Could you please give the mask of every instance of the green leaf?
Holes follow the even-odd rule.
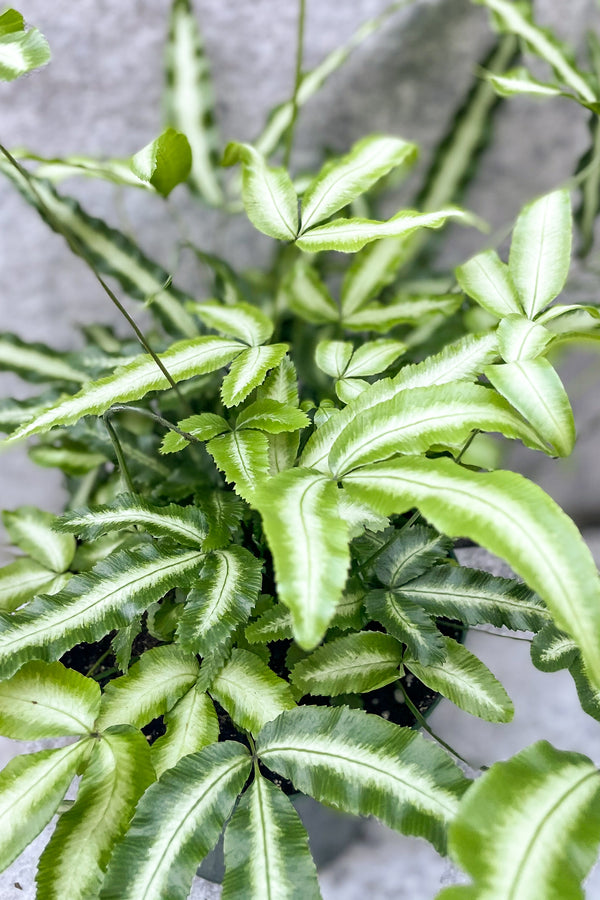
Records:
[[[269,454],[269,444],[267,436],[260,432],[242,429],[238,431],[222,435],[211,440],[207,445],[207,449],[213,458],[217,466],[224,474],[227,481],[233,483],[238,494],[249,503],[253,503],[254,494],[260,485],[268,479],[270,473]]]
[[[445,637],[444,641],[446,652],[444,661],[426,664],[404,657],[404,665],[410,672],[431,689],[442,694],[463,710],[487,721],[504,723],[512,720],[514,713],[514,707],[503,686],[483,663],[463,646],[450,638]]]
[[[371,135],[356,142],[348,154],[341,158],[329,160],[309,185],[302,198],[301,234],[349,204],[394,168],[401,165],[410,165],[417,159],[418,149],[416,145],[395,137],[380,135]]]
[[[352,253],[356,252],[369,243],[382,238],[407,236],[422,228],[441,228],[449,218],[463,220],[465,224],[473,224],[473,216],[453,206],[439,211],[422,213],[415,210],[402,210],[387,221],[378,221],[359,218],[353,219],[336,219],[324,225],[317,226],[304,233],[296,241],[297,246],[304,251],[313,253],[328,250]]]
[[[134,730],[104,733],[95,743],[92,754],[79,788],[76,801],[70,809],[60,817],[51,839],[41,856],[36,877],[39,895],[51,900],[85,900],[98,894],[114,846],[124,833],[132,816],[137,802],[146,789],[156,779],[150,758],[150,751],[145,736]]]
[[[100,894],[101,900],[159,900],[187,900],[197,866],[214,845],[250,772],[251,762],[248,750],[240,743],[226,741],[205,748],[199,752],[183,757],[175,766],[164,773],[159,782],[149,788],[139,804],[126,837],[118,846],[109,866],[107,877]]]
[[[568,635],[556,628],[556,626],[551,622],[546,624],[533,638],[531,646],[531,659],[536,668],[545,672],[553,672],[570,667],[579,655],[577,645]]]
[[[587,675],[579,654],[578,654],[568,668],[574,680],[582,710],[598,721],[600,721],[600,690],[591,685]]]
[[[244,633],[247,641],[252,644],[292,639],[293,635],[291,613],[283,604],[277,603],[268,609],[256,620],[247,625]]]
[[[219,724],[214,706],[209,696],[194,686],[163,716],[167,732],[155,741],[151,748],[154,767],[158,777],[171,768],[183,757],[196,752],[213,743],[217,742],[219,737]]]
[[[344,487],[385,515],[405,513],[416,505],[437,530],[451,537],[467,536],[505,560],[545,602],[556,624],[574,638],[580,648],[594,686],[600,685],[600,578],[591,555],[576,527],[552,499],[533,483],[513,472],[478,473],[464,469],[447,459],[403,458],[367,467],[344,478]]]
[[[282,281],[280,291],[282,297],[291,311],[305,320],[314,324],[324,324],[338,321],[340,316],[339,310],[327,288],[316,271],[305,258],[300,257],[285,275]]]
[[[411,527],[392,534],[392,539],[387,541],[385,546],[378,553],[374,566],[375,573],[381,582],[387,587],[395,588],[423,573],[448,556],[453,546],[452,541],[429,528],[419,525],[412,525]]]
[[[90,739],[58,749],[45,750],[37,753],[16,756],[0,771],[0,816],[4,825],[0,834],[0,871],[4,870],[31,842],[52,818],[71,783],[91,749]]]
[[[533,359],[540,356],[554,338],[553,334],[541,325],[519,315],[509,315],[499,323],[497,330],[498,341],[500,353],[505,362],[509,363],[523,359]]]
[[[122,403],[142,398],[150,391],[167,390],[171,386],[150,355],[142,355],[131,363],[120,368],[113,374],[94,382],[90,382],[76,395],[62,399],[18,429],[1,443],[0,447],[37,433],[43,433],[54,427],[73,424],[86,415],[100,415],[117,403]],[[204,336],[192,340],[175,343],[164,353],[160,354],[161,360],[176,383],[195,376],[215,371],[226,365],[240,353],[242,346],[236,342],[213,336]]]
[[[251,404],[239,413],[236,424],[236,429],[257,429],[274,435],[286,432],[293,432],[305,427],[310,423],[307,414],[296,407],[271,399],[260,399]]]
[[[525,359],[504,364],[486,366],[484,373],[496,390],[506,398],[536,430],[542,440],[549,444],[556,455],[563,457],[570,455],[574,447],[576,435],[573,413],[567,394],[558,374],[549,362],[543,358]]]
[[[279,365],[270,372],[262,386],[257,391],[257,400],[273,400],[288,406],[298,407],[299,403],[298,380],[295,366],[287,355],[281,361]]]
[[[475,625],[485,623],[514,630],[538,631],[551,621],[550,614],[535,593],[521,583],[460,566],[438,565],[403,586],[396,593],[397,597],[421,606],[431,615],[455,619],[468,625]]]
[[[74,446],[65,441],[67,445],[58,447],[41,443],[28,448],[28,456],[35,465],[46,468],[59,468],[65,475],[79,477],[97,469],[108,461],[108,457],[102,452],[91,452],[80,446]]]
[[[335,389],[337,395],[342,402],[349,404],[359,396],[365,390],[369,387],[369,383],[363,379],[353,378],[345,378],[345,377],[336,381]]]
[[[327,374],[335,378],[341,378],[344,374],[345,370],[349,363],[354,350],[352,342],[343,341],[323,340],[318,343],[315,353],[315,362],[320,369]]]
[[[499,96],[504,97],[510,97],[518,95],[526,95],[540,97],[572,96],[551,83],[536,80],[524,66],[505,71],[502,75],[485,72],[485,77]]]
[[[224,305],[215,301],[206,301],[202,303],[187,303],[187,309],[197,315],[205,325],[229,337],[242,341],[251,346],[258,346],[268,340],[273,333],[274,325],[271,319],[257,307],[247,303],[239,301],[233,306]]]
[[[446,828],[456,814],[459,798],[467,784],[461,772],[445,753],[411,729],[399,727],[378,717],[346,708],[299,707],[283,714],[264,728],[257,741],[257,753],[264,764],[273,771],[290,779],[297,789],[330,806],[357,815],[375,815],[393,829],[427,838],[440,852],[444,852]]]
[[[463,291],[483,308],[495,316],[502,317],[517,313],[522,313],[521,304],[511,277],[511,273],[507,265],[501,261],[496,251],[492,250],[487,250],[473,257],[465,263],[455,269],[455,275],[458,282]]]
[[[17,545],[42,565],[52,570],[56,573],[61,573],[67,570],[73,559],[76,546],[74,538],[69,535],[61,535],[56,533],[54,529],[57,519],[55,515],[43,511],[34,506],[23,506],[11,512],[7,511],[2,511],[2,521],[13,543]]]
[[[462,303],[459,293],[446,295],[424,296],[399,295],[397,299],[387,304],[372,302],[363,307],[359,311],[343,317],[344,328],[349,330],[364,331],[387,332],[398,325],[403,324],[418,325],[437,316],[449,317],[455,313]]]
[[[329,466],[337,479],[346,472],[359,466],[386,458],[400,452],[413,454],[426,451],[434,445],[461,446],[473,430],[499,432],[508,437],[521,439],[528,446],[540,449],[540,441],[535,431],[515,414],[510,405],[487,387],[465,383],[449,383],[399,392],[389,400],[359,411],[333,443],[329,456]]]
[[[8,162],[0,160],[0,171],[9,178],[50,227],[61,234],[69,244],[75,243],[78,253],[91,260],[100,272],[116,278],[123,289],[134,298],[144,301],[152,297],[151,311],[156,312],[170,333],[193,338],[198,333],[193,319],[183,309],[185,294],[172,285],[169,273],[142,253],[139,247],[123,233],[110,227],[100,219],[91,216],[72,198],[59,194],[49,182],[30,175],[28,180]]]
[[[229,430],[229,426],[223,417],[213,413],[204,413],[193,415],[177,423],[179,429],[195,436],[202,441],[208,441],[213,437]],[[168,431],[161,442],[160,453],[165,454],[173,453],[185,448],[190,443],[187,438],[175,431]]]
[[[246,623],[257,600],[262,582],[262,561],[253,556],[247,549],[233,544],[227,549],[214,551],[205,557],[201,570],[188,597],[178,628],[178,639],[183,647],[204,657],[213,648],[225,641],[239,625]]]
[[[199,674],[199,664],[192,653],[174,644],[167,644],[144,652],[139,661],[130,668],[127,674],[110,681],[104,691],[98,729],[105,729],[115,725],[129,725],[140,728],[171,709],[175,704],[195,683]]]
[[[39,179],[43,179],[55,184],[72,177],[80,177],[99,178],[118,185],[125,185],[139,188],[154,193],[154,188],[147,182],[141,180],[132,171],[128,160],[115,158],[101,158],[72,154],[60,157],[48,157],[34,152],[26,148],[20,147],[12,150],[12,155],[20,161],[25,160],[37,162],[34,175]]]
[[[0,369],[16,372],[21,378],[34,382],[63,382],[81,384],[89,380],[90,376],[83,368],[76,368],[76,360],[66,354],[60,353],[41,343],[27,343],[21,340],[15,335],[8,333],[3,333],[0,337]]]
[[[445,660],[446,652],[443,638],[431,616],[419,606],[406,599],[398,591],[372,590],[366,596],[365,603],[369,616],[374,620],[383,624],[389,634],[406,645],[410,654],[424,666]]]
[[[233,533],[239,528],[240,522],[244,514],[245,507],[241,499],[232,492],[217,490],[206,490],[196,495],[195,501],[206,517],[209,527],[209,534],[204,543],[204,550],[220,549],[230,543]]]
[[[518,218],[514,229],[509,258],[509,270],[526,315],[531,318],[544,309],[562,290],[566,281],[570,265],[572,224],[570,199],[568,190],[558,190],[526,205]]]
[[[60,662],[48,663],[33,661],[26,664],[11,678],[0,683],[0,732],[4,737],[20,740],[32,740],[69,735],[84,735],[92,732],[100,706],[100,689],[96,682],[64,666]]]
[[[243,795],[225,832],[225,877],[223,883],[223,900],[264,900],[276,897],[280,900],[295,900],[300,890],[303,900],[321,900],[316,870],[310,853],[306,831],[291,802],[282,791],[256,771],[254,782]]]
[[[145,529],[148,533],[158,537],[169,537],[186,546],[193,547],[201,546],[207,533],[206,521],[198,508],[190,506],[186,507],[171,504],[163,507],[152,505],[139,496],[130,494],[121,494],[109,505],[70,510],[57,520],[54,526],[56,530],[78,535],[80,539],[92,541],[100,535],[110,531],[135,527]]]
[[[450,856],[474,879],[474,886],[451,888],[441,893],[438,897],[452,899],[509,897],[519,900],[539,897],[545,900],[563,900],[583,897],[581,883],[595,861],[600,833],[600,777],[596,768],[588,758],[579,754],[557,750],[545,741],[539,741],[505,762],[497,762],[472,785],[461,803],[457,817],[449,829]]]
[[[289,684],[273,672],[269,666],[254,653],[243,649],[237,648],[232,651],[231,657],[212,682],[209,689],[211,694],[228,713],[238,727],[257,735],[263,726],[284,711],[294,708],[295,702]]]
[[[39,597],[23,611],[12,615],[0,614],[0,674],[5,677],[12,675],[23,663],[32,658],[53,660],[81,641],[96,641],[112,629],[128,625],[133,618],[175,586],[186,586],[200,564],[203,554],[197,551],[174,549],[158,549],[155,545],[145,544],[131,550],[118,551],[97,565],[93,572],[74,576],[64,590],[55,595]]]
[[[306,694],[326,696],[334,696],[346,693],[364,693],[375,690],[393,682],[399,678],[403,652],[401,644],[392,636],[377,632],[360,632],[338,638],[321,646],[294,666],[290,679],[300,697]]]
[[[340,299],[343,315],[345,321],[364,307],[367,303],[378,295],[380,291],[394,280],[400,267],[408,255],[408,241],[401,237],[384,239],[371,244],[354,258],[344,277],[342,284]]]
[[[530,4],[517,4],[509,0],[474,0],[477,4],[485,6],[492,12],[494,21],[502,31],[507,31],[516,35],[524,40],[529,48],[552,67],[561,81],[573,88],[585,101],[592,102],[596,99],[592,90],[580,73],[565,54],[564,49],[548,30],[536,27],[533,22]]]
[[[0,611],[10,613],[40,593],[50,591],[57,577],[55,572],[49,570],[34,560],[26,557],[17,559],[0,569]]]
[[[279,365],[289,348],[287,344],[274,344],[266,346],[252,347],[244,350],[233,362],[228,373],[222,382],[221,397],[226,407],[233,407],[239,405],[258,386],[262,384],[268,371]]]
[[[405,343],[391,339],[376,339],[357,348],[354,352],[351,360],[344,372],[345,377],[362,377],[379,374],[384,371],[402,355],[408,347]]]
[[[219,206],[223,199],[218,166],[219,139],[214,122],[214,102],[209,67],[200,33],[190,0],[172,0],[166,56],[166,87],[165,94],[166,116],[168,123],[186,135],[190,145],[192,158],[190,182],[205,201],[212,205]]]
[[[249,219],[258,230],[274,238],[285,241],[295,241],[299,228],[297,196],[289,175],[284,168],[273,169],[269,167],[261,153],[248,144],[243,144],[232,142],[224,150],[223,165],[229,166],[242,163],[242,199]]]
[[[176,186],[187,179],[192,167],[192,153],[186,135],[171,128],[167,128],[160,136],[132,156],[130,165],[134,174],[142,180],[148,182],[163,196],[167,197]]]
[[[34,28],[25,31],[23,19],[21,15],[14,10],[10,9],[4,12],[0,18],[0,82],[7,82],[12,81],[30,71],[45,65],[50,61],[51,54],[48,42],[38,29]]]
[[[260,487],[254,496],[254,504],[261,513],[265,532],[273,556],[279,599],[291,610],[295,637],[302,649],[311,649],[319,643],[333,615],[345,583],[349,559],[347,527],[338,512],[338,491],[334,483],[316,472],[298,468],[278,474]]]

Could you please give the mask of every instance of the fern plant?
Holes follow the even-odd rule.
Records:
[[[187,898],[195,870],[226,828],[223,898],[314,898],[321,896],[305,830],[288,795],[295,789],[348,814],[375,815],[395,830],[427,839],[471,874],[474,884],[442,890],[442,897],[577,898],[600,839],[598,770],[585,757],[538,743],[470,783],[445,743],[426,741],[412,725],[428,727],[411,683],[440,694],[471,714],[499,724],[511,720],[513,704],[496,677],[458,640],[464,627],[485,623],[534,633],[532,656],[541,669],[570,668],[585,711],[600,719],[600,577],[576,526],[538,486],[512,471],[487,471],[475,441],[481,433],[500,435],[551,456],[569,455],[576,436],[569,399],[548,356],[555,347],[579,338],[582,316],[593,336],[599,308],[556,304],[569,272],[572,224],[569,192],[561,188],[527,205],[515,222],[508,264],[490,249],[457,266],[454,278],[390,289],[399,270],[420,252],[424,234],[454,218],[471,227],[478,220],[452,203],[468,167],[461,138],[447,139],[436,155],[421,208],[378,219],[375,187],[415,161],[416,145],[395,136],[371,135],[301,180],[269,159],[292,140],[298,109],[360,40],[387,19],[367,24],[349,46],[302,76],[300,51],[294,99],[275,110],[255,143],[227,145],[223,165],[239,167],[228,186],[222,177],[199,32],[187,0],[174,0],[170,24],[168,129],[130,160],[54,159],[3,149],[2,172],[91,268],[110,300],[125,314],[141,347],[100,325],[87,328],[85,349],[64,355],[8,334],[0,340],[0,365],[45,386],[39,398],[0,405],[4,447],[33,436],[32,461],[64,471],[71,497],[60,517],[29,506],[3,513],[6,529],[20,555],[0,571],[0,732],[17,740],[70,737],[68,746],[16,757],[0,774],[0,864],[7,867],[58,812],[58,824],[38,866],[39,898]],[[184,180],[200,199],[233,215],[243,210],[254,227],[276,241],[273,266],[260,282],[195,248],[215,274],[215,297],[199,301],[186,295],[125,236],[92,217],[51,183],[66,173],[101,177],[165,195]],[[7,80],[48,61],[47,43],[11,9],[0,17],[0,75]],[[451,548],[465,536],[505,559],[525,583],[458,566]],[[103,275],[137,299],[151,300],[152,333],[142,332]],[[460,115],[483,126],[494,104],[486,83],[464,103]],[[488,328],[470,334],[460,316],[473,302],[487,313]],[[491,64],[503,68],[515,52],[512,38],[495,49]],[[75,775],[82,776],[75,801],[63,801]]]

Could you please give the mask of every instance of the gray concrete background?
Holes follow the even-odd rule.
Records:
[[[140,148],[160,131],[161,59],[168,0],[78,0],[21,0],[19,9],[48,36],[55,56],[51,66],[12,85],[0,85],[0,139],[9,146],[24,145],[49,155],[83,152],[124,156]],[[423,164],[430,148],[446,129],[454,104],[467,88],[475,64],[491,39],[486,14],[465,0],[421,0],[366,43],[301,114],[293,163],[298,170],[313,164],[324,145],[343,151],[356,139],[372,130],[389,131],[423,144]],[[0,181],[0,328],[65,349],[78,344],[76,323],[116,319],[90,275],[11,188]],[[267,108],[290,95],[296,3],[255,0],[254,4],[196,0],[214,73],[223,139],[251,139],[259,130]],[[542,736],[563,748],[582,750],[600,764],[598,724],[581,712],[569,675],[538,673],[529,663],[527,644],[473,633],[469,644],[502,680],[517,703],[516,720],[509,726],[491,726],[443,704],[434,713],[432,725],[475,764],[505,757]],[[509,223],[524,200],[565,180],[586,144],[585,115],[571,103],[518,100],[504,105],[497,118],[494,137],[464,202],[496,227]],[[377,897],[383,900],[428,900],[451,874],[427,844],[402,838],[375,824],[368,825],[364,840],[321,875],[325,900]],[[581,438],[573,458],[558,462],[515,450],[508,463],[529,473],[583,523],[600,523],[600,481],[597,477],[599,357],[579,355],[565,363]],[[166,206],[155,198],[130,190],[116,206],[114,189],[89,180],[66,185],[92,212],[134,232],[145,249],[170,267],[177,228]],[[208,250],[217,250],[247,266],[267,257],[268,242],[238,220],[217,227],[214,215],[194,206],[181,187],[173,196],[193,238]],[[330,0],[308,0],[307,66],[347,38],[360,23],[385,8],[385,0],[357,0],[344,4]],[[21,450],[3,456],[0,477],[0,508],[30,502],[57,509],[61,501],[60,484],[51,472],[33,469]],[[537,0],[537,17],[580,46],[585,28],[599,19],[595,0]],[[32,898],[32,858],[17,863],[0,878],[0,896],[9,900]],[[576,267],[569,290],[571,300],[598,300],[597,252],[586,270]],[[454,229],[442,257],[452,267],[477,248],[478,234]],[[184,267],[179,280],[202,297],[198,272]],[[0,375],[0,392],[24,396],[27,387]],[[193,897],[200,900],[216,897],[219,891],[197,883]],[[600,896],[598,871],[588,886],[588,897]],[[0,743],[4,760],[15,751]],[[589,539],[598,550],[598,532]]]

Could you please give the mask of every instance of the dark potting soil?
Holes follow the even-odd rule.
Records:
[[[62,656],[60,661],[67,667],[94,678],[102,686],[121,674],[115,663],[115,658],[109,646],[116,632],[111,632],[98,642],[79,644]],[[396,682],[362,695],[348,695],[336,700],[376,715],[401,726],[410,727],[417,725],[416,719],[405,702],[403,693]],[[408,672],[400,681],[409,698],[421,714],[426,716],[440,699],[440,695],[430,689]],[[214,701],[220,729],[219,741],[234,740],[249,745],[246,736],[237,729],[229,715],[218,703]],[[271,666],[275,673],[284,678],[290,674],[285,661],[292,642],[288,640],[273,642],[269,645],[271,652]],[[145,651],[161,645],[144,627],[132,644],[132,661]],[[167,731],[162,715],[141,729],[150,745]],[[463,640],[465,628],[459,623],[439,619],[438,625],[442,633],[459,641]],[[290,796],[296,790],[290,782],[271,772],[260,764],[263,774]],[[330,698],[306,695],[298,702],[302,705],[330,705]],[[372,622],[372,626],[376,631],[382,627]]]

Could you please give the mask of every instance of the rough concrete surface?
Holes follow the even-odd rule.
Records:
[[[140,148],[160,131],[161,60],[168,0],[53,0],[20,0],[19,8],[49,39],[55,56],[50,67],[10,85],[0,85],[0,140],[10,146],[24,145],[50,156],[76,152],[124,156]],[[301,114],[293,163],[298,172],[314,163],[325,146],[341,152],[366,132],[383,131],[399,134],[423,145],[422,162],[410,184],[413,188],[434,144],[445,131],[490,38],[487,16],[465,0],[419,0],[368,41]],[[117,320],[91,275],[11,188],[0,180],[0,328],[65,349],[78,343],[76,323]],[[476,765],[509,755],[543,736],[559,747],[580,750],[600,763],[598,724],[581,712],[569,674],[541,674],[530,665],[527,643],[472,632],[468,645],[486,661],[517,702],[512,725],[497,726],[474,719],[444,702],[434,712],[430,724]],[[214,73],[222,140],[254,138],[270,105],[289,97],[292,81],[296,3],[257,0],[253,3],[196,0]],[[541,103],[521,99],[505,104],[496,117],[494,136],[463,202],[497,228],[510,223],[523,201],[566,180],[587,143],[586,115],[572,103]],[[375,823],[368,824],[364,839],[321,874],[324,900],[384,899],[429,900],[454,875],[426,843],[401,837]],[[508,465],[530,474],[582,522],[600,522],[600,480],[597,476],[599,367],[597,354],[565,359],[563,371],[572,393],[581,440],[572,459],[557,462],[517,448],[508,457]],[[81,199],[89,211],[133,232],[145,250],[171,268],[178,227],[165,203],[135,190],[121,196],[111,187],[89,181],[71,181],[64,188]],[[220,252],[244,267],[267,259],[269,243],[240,220],[219,223],[179,188],[173,198],[192,238],[205,249]],[[343,4],[329,0],[308,0],[306,64],[310,66],[345,40],[362,21],[384,10],[387,0],[357,0]],[[21,449],[1,457],[0,508],[29,502],[57,510],[63,498],[59,480],[52,472],[34,469]],[[581,48],[585,29],[599,21],[595,0],[537,0],[537,17]],[[35,860],[48,832],[0,878],[1,900],[31,900]],[[445,267],[459,264],[485,240],[474,232],[453,228],[440,256]],[[598,253],[586,269],[578,268],[568,290],[570,299],[598,301]],[[199,272],[185,259],[177,279],[201,299],[204,288]],[[24,395],[28,387],[0,375],[0,394]],[[220,890],[198,881],[191,896],[196,900],[216,899]],[[600,876],[597,869],[588,884],[589,898],[600,896]],[[0,742],[0,765],[15,750]],[[600,532],[590,539],[600,548]]]

